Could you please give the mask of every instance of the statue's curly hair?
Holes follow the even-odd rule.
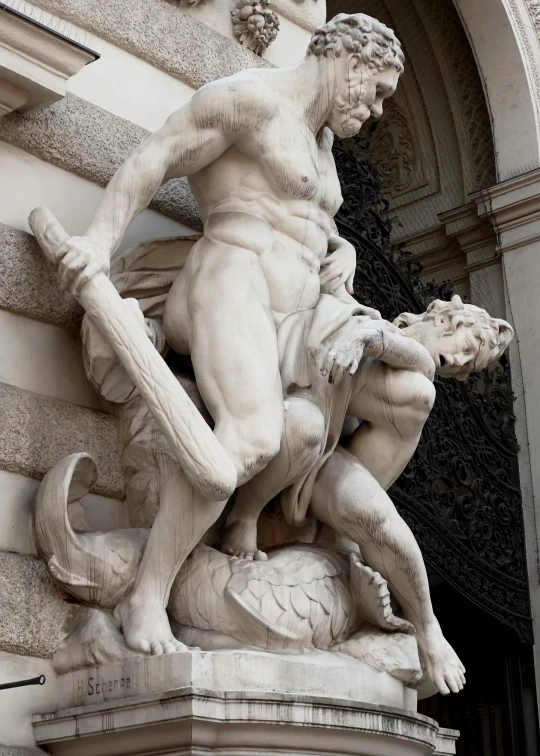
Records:
[[[358,14],[340,14],[314,32],[307,51],[307,55],[339,57],[344,49],[347,53],[358,53],[359,57],[368,65],[376,68],[380,71],[393,67],[401,74],[404,69],[404,55],[399,41],[392,30],[372,17],[360,13]]]
[[[486,310],[471,304],[463,303],[459,295],[454,295],[450,302],[439,300],[431,302],[424,313],[419,314],[405,313],[400,314],[393,322],[397,327],[402,328],[425,321],[443,322],[446,326],[444,333],[450,335],[454,334],[459,325],[469,326],[481,344],[474,364],[474,371],[481,371],[492,363],[503,353],[513,337],[514,333],[512,326],[504,320],[491,317]],[[469,376],[470,368],[464,370],[462,375],[456,376],[460,379],[464,379]]]

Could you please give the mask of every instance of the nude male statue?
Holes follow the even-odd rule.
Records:
[[[129,222],[147,206],[160,185],[172,178],[187,176],[199,206],[204,226],[203,238],[195,244],[167,299],[164,318],[166,340],[178,353],[191,355],[198,387],[215,424],[214,433],[236,466],[238,486],[262,470],[279,451],[284,421],[283,393],[278,362],[276,327],[291,313],[316,307],[321,291],[319,269],[330,243],[338,246],[332,220],[343,199],[332,155],[332,132],[341,137],[354,136],[369,117],[381,115],[383,99],[393,94],[404,65],[401,47],[391,30],[365,15],[340,15],[314,33],[305,58],[292,68],[248,70],[204,86],[127,160],[110,182],[86,235],[68,240],[60,251],[62,284],[76,296],[97,273],[108,272],[110,255],[117,247]],[[165,610],[172,581],[185,558],[219,515],[226,502],[209,500],[194,489],[177,466],[163,472],[167,481],[160,494],[160,507],[141,563],[133,594],[115,610],[127,643],[134,650],[157,654],[184,649],[172,635]]]
[[[480,308],[462,303],[457,295],[450,302],[434,301],[422,315],[402,314],[392,323],[355,317],[344,323],[345,333],[338,333],[330,349],[317,357],[308,390],[294,388],[286,399],[299,405],[289,419],[286,412],[285,440],[279,455],[241,489],[228,521],[221,547],[226,553],[252,559],[267,558],[257,547],[257,518],[268,501],[289,486],[281,496],[285,514],[290,523],[301,526],[309,505],[310,514],[345,538],[359,545],[367,565],[383,575],[400,604],[405,618],[414,626],[420,656],[429,676],[443,695],[463,689],[465,668],[444,637],[432,609],[427,575],[420,549],[409,527],[400,516],[385,491],[395,482],[416,450],[420,435],[435,400],[434,372],[443,377],[467,378],[471,372],[483,370],[500,356],[514,335],[508,322],[493,318]],[[332,426],[342,426],[345,414],[363,419],[360,425],[341,446],[337,437],[332,441]],[[317,384],[316,371],[319,366],[322,375],[333,379],[335,389]],[[333,394],[333,417],[323,417],[328,394]],[[306,461],[306,439],[310,437],[311,458]]]

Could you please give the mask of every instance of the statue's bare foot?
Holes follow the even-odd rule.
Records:
[[[176,639],[172,633],[166,611],[160,601],[147,601],[143,603],[132,596],[123,601],[115,607],[114,615],[122,628],[126,645],[133,650],[142,653],[156,655],[167,653],[188,651],[188,647]]]
[[[262,551],[257,548],[257,520],[253,518],[249,519],[243,519],[239,518],[232,523],[226,525],[225,532],[222,538],[221,545],[221,550],[226,554],[240,558],[251,560],[260,561],[267,559],[267,555]]]
[[[451,692],[456,693],[463,689],[465,682],[465,669],[455,652],[443,636],[439,623],[435,619],[421,629],[417,627],[417,639],[420,657],[428,675],[435,684],[441,694],[447,695]]]

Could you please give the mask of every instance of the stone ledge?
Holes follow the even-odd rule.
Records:
[[[57,275],[42,253],[34,237],[30,234],[7,225],[0,223],[0,308],[46,322],[70,328],[79,327],[83,312],[80,306],[72,296],[59,290]]]
[[[74,95],[70,94],[61,101],[41,111],[27,115],[13,113],[0,120],[0,139],[62,169],[105,187],[116,171],[136,147],[148,137],[150,132],[91,103]],[[159,189],[150,207],[193,228],[201,228],[197,205],[186,179],[174,179]]]
[[[347,656],[330,652],[298,653],[275,653],[253,650],[217,651],[203,651],[192,649],[189,653],[135,658],[128,651],[128,657],[120,660],[59,674],[57,696],[57,708],[74,712],[99,710],[102,705],[123,706],[128,698],[152,700],[154,695],[160,695],[164,701],[170,694],[174,698],[180,689],[211,689],[216,697],[228,696],[233,691],[249,691],[254,698],[270,698],[277,700],[284,695],[294,695],[306,701],[336,700],[354,702],[363,701],[362,705],[382,705],[412,711],[416,708],[417,693],[387,673]],[[92,645],[91,660],[99,658],[98,644],[105,648],[109,636],[104,632],[94,634],[98,642]],[[123,678],[130,681],[127,686],[104,685],[92,686],[92,680],[114,681]],[[71,657],[70,665],[80,662]]]
[[[120,47],[166,72],[181,79],[196,89],[209,82],[232,74],[245,68],[272,67],[269,63],[245,48],[237,42],[230,40],[199,21],[182,12],[180,8],[164,0],[71,0],[37,0],[36,4],[41,8],[73,23]]]
[[[41,479],[58,460],[74,452],[85,451],[93,456],[99,468],[99,478],[92,491],[115,498],[124,498],[124,480],[117,453],[116,429],[115,418],[103,412],[84,408],[4,384],[0,384],[0,405],[2,409],[2,422],[0,426],[0,469],[22,474],[32,478]]]
[[[11,653],[50,659],[56,650],[62,637],[64,624],[68,616],[69,606],[65,601],[62,593],[56,588],[48,574],[45,564],[37,558],[0,552],[0,604],[2,608],[0,615],[0,650]]]
[[[434,720],[411,711],[354,701],[298,694],[281,694],[273,692],[233,691],[181,687],[177,689],[134,699],[126,698],[113,704],[92,705],[32,717],[37,743],[53,751],[58,756],[91,756],[100,752],[118,755],[168,753],[205,753],[223,756],[241,752],[251,756],[324,754],[328,756],[354,756],[358,754],[392,754],[396,756],[425,756],[446,739]],[[125,678],[112,680],[96,677],[91,685],[126,682]],[[444,756],[453,752],[450,748],[438,752]]]

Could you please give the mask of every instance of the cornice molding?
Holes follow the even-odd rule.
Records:
[[[27,16],[0,2],[0,117],[14,110],[28,113],[48,106],[64,97],[68,79],[77,73],[87,64],[99,58],[98,54]]]
[[[470,196],[478,207],[479,216],[489,218],[499,236],[498,247],[501,252],[516,250],[540,240],[540,168],[521,175],[474,194]]]

